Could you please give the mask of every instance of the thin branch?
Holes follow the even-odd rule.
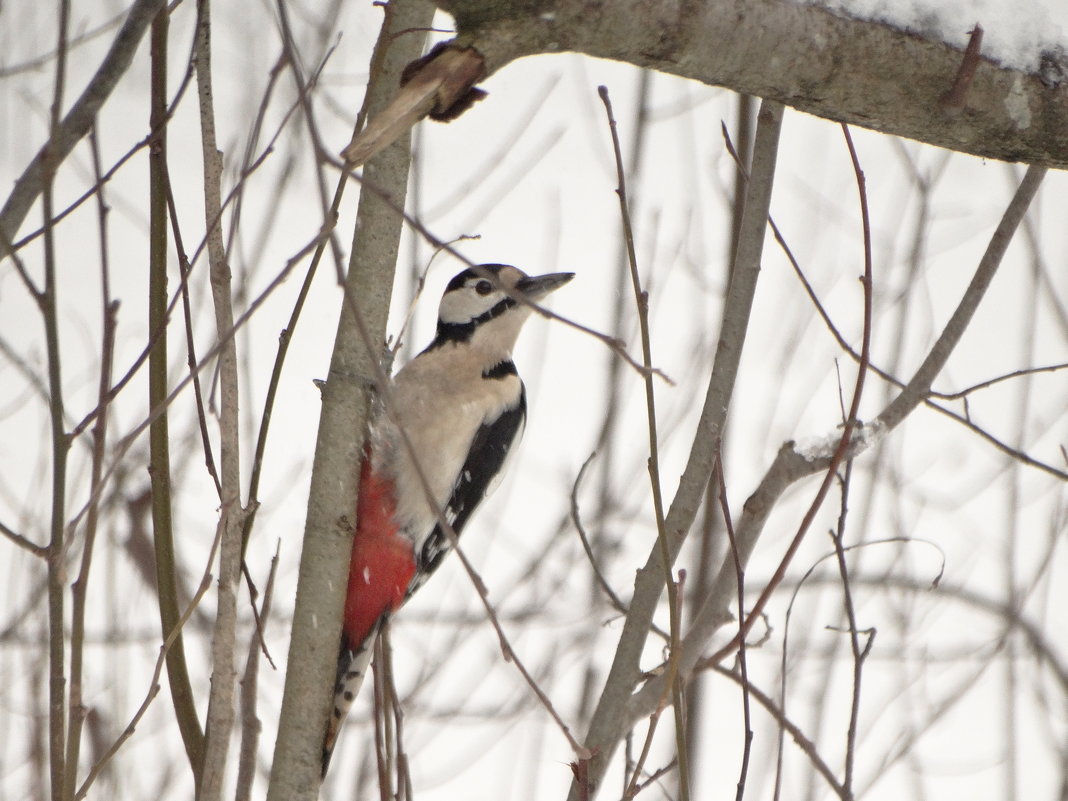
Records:
[[[843,606],[847,619],[852,659],[852,683],[849,722],[847,726],[843,786],[849,799],[854,795],[854,774],[863,669],[864,662],[874,641],[874,630],[869,632],[865,646],[861,647],[848,567],[845,554],[844,540],[853,462],[851,459],[846,461],[845,469],[840,481],[841,492],[840,507],[837,527],[830,532],[834,546],[837,566],[841,580]]]
[[[373,722],[374,748],[378,778],[379,801],[390,801],[393,797],[391,748],[392,744],[387,729],[390,724],[388,712],[385,708],[387,704],[383,673],[385,669],[385,660],[383,656],[383,641],[381,628],[378,635],[375,639],[373,657]],[[388,627],[388,620],[382,626]]]
[[[624,369],[624,363],[608,350],[604,364],[605,376],[602,382],[605,389],[602,415],[595,442],[595,449],[600,454],[597,490],[592,517],[595,524],[590,540],[591,550],[601,559],[613,553],[612,519],[620,503],[613,486],[621,438],[616,435],[622,405]],[[626,172],[636,183],[640,177],[643,163],[644,144],[649,133],[649,113],[651,102],[652,73],[647,70],[639,70],[634,77],[633,115],[628,129],[631,135],[628,147],[630,159]],[[629,326],[626,288],[629,274],[625,242],[618,236],[610,282],[604,286],[605,297],[610,299],[611,307],[608,329],[619,337]],[[588,722],[601,677],[599,667],[591,660],[586,663],[577,709],[577,720]],[[595,573],[590,579],[588,595],[591,614],[598,609],[597,581]],[[624,776],[629,775],[626,764]]]
[[[748,673],[747,646],[743,622],[746,618],[744,601],[745,593],[745,571],[739,552],[728,500],[721,451],[717,456],[717,466],[715,472],[719,504],[727,534],[736,575],[739,631],[737,657],[743,709],[744,744],[735,797],[736,801],[742,801],[745,791],[751,754],[753,737],[750,703],[751,685]]]
[[[725,313],[715,359],[693,444],[677,491],[665,519],[673,559],[676,556],[698,511],[713,464],[716,444],[721,437],[736,378],[757,281],[770,200],[782,114],[782,105],[765,101],[760,110],[754,156],[753,178],[747,188],[747,199],[733,275],[724,304]],[[587,772],[591,793],[596,792],[604,777],[610,757],[633,720],[639,719],[628,715],[628,702],[634,687],[642,678],[640,660],[664,584],[664,572],[658,543],[654,545],[644,566],[638,572],[630,606],[615,656],[587,733],[586,746],[596,752]],[[569,799],[576,801],[578,788],[573,783]]]
[[[161,645],[148,691],[142,703],[124,730],[92,768],[74,797],[74,801],[81,801],[87,794],[93,783],[125,742],[132,736],[141,720],[160,690],[159,682],[168,652],[175,646],[186,624],[211,586],[212,580],[211,568],[220,543],[222,528],[218,527],[209,551],[204,574],[196,592],[184,611]]]
[[[280,123],[274,137],[257,159],[244,170],[222,205],[219,218],[213,221],[213,225],[220,224],[221,215],[241,193],[246,183],[272,153],[273,146],[297,104],[293,104]],[[165,326],[151,330],[148,343],[117,383],[109,390],[107,401],[112,401],[128,384],[147,359],[150,351],[155,342],[163,333]],[[153,135],[161,134],[192,74],[188,72],[165,116],[160,117],[153,129]],[[167,321],[181,299],[185,283],[189,278],[188,272],[183,270],[180,286],[170,299],[163,317]],[[77,438],[89,426],[102,409],[98,406],[90,411],[73,429],[72,436]],[[287,273],[306,253],[309,248],[303,248],[286,266]],[[257,302],[253,302],[252,307],[258,306],[277,284],[276,278]],[[191,258],[185,261],[192,263],[196,261],[206,241],[206,235]],[[221,350],[224,343],[217,343],[209,356],[213,356]],[[327,236],[333,229],[333,222],[324,226]],[[248,311],[237,322],[238,329],[248,316]],[[92,196],[95,189],[83,195],[83,199]],[[155,145],[159,142],[150,136],[151,143]],[[200,362],[201,366],[208,361],[207,357]],[[196,61],[191,53],[190,62]],[[319,242],[318,236],[312,244]]]
[[[181,278],[179,292],[181,298],[186,338],[186,360],[192,382],[194,401],[204,457],[205,466],[216,488],[218,499],[222,501],[223,493],[213,455],[201,385],[196,367],[197,362],[189,288],[190,275],[192,268],[184,246],[176,203],[174,198],[170,177],[169,166],[165,159],[162,164],[162,180],[167,206]]]
[[[850,714],[847,738],[843,786],[849,796],[853,795],[853,775],[863,667],[864,660],[874,641],[874,633],[870,634],[865,647],[861,649],[843,544],[853,461],[847,458],[841,485],[841,500],[837,531],[832,534],[839,569],[842,580],[843,602],[849,625],[850,641],[853,658],[853,678]],[[871,316],[872,306],[872,260],[870,226],[864,175],[848,127],[843,124],[842,129],[854,169],[859,190],[863,221],[865,261],[865,314],[864,339],[858,372],[865,373],[870,359]],[[858,412],[855,396],[850,415],[844,422],[846,429]],[[856,393],[860,394],[859,384]]]
[[[791,625],[794,609],[802,588],[815,576],[817,568],[825,561],[837,557],[840,551],[836,550],[822,555],[812,563],[793,587],[784,617],[782,649],[779,670],[779,701],[773,714],[779,724],[777,745],[775,790],[772,798],[779,799],[781,790],[784,736],[790,725],[787,716],[787,661],[789,650]],[[899,537],[891,537],[840,547],[841,554],[874,546],[895,543],[915,544],[920,543],[929,545],[940,551],[934,544],[924,540]],[[827,770],[833,786],[844,801],[848,801],[845,788]],[[719,672],[725,672],[716,661],[704,660],[698,665],[698,669],[710,668]],[[937,587],[945,567],[944,553],[939,572],[932,581],[926,584],[927,589]],[[813,754],[816,747],[810,743]],[[791,731],[796,741],[798,735]],[[785,588],[787,583],[779,586]],[[803,750],[809,751],[802,745]]]
[[[330,229],[318,231],[316,236],[289,259],[280,271],[236,320],[233,329],[223,338],[215,343],[201,358],[195,369],[198,373],[214,360],[224,345],[238,333],[252,318],[260,308],[287,279],[294,268],[330,234]],[[186,375],[167,396],[152,406],[147,416],[124,437],[116,443],[113,457],[108,469],[104,474],[101,489],[113,475],[121,469],[125,455],[142,434],[147,429],[163,415],[174,401],[192,382],[191,375]],[[99,488],[89,499],[86,505],[71,519],[70,526],[77,525],[88,509],[88,504],[94,502],[100,493]]]
[[[553,320],[596,339],[615,353],[637,372],[641,375],[653,374],[673,386],[675,382],[659,368],[646,366],[629,354],[624,341],[558,314],[518,295],[514,299],[532,308],[533,312],[546,319]],[[478,265],[455,249],[451,244],[438,238],[424,225],[406,212],[371,181],[344,164],[332,159],[331,164],[344,171],[360,183],[362,187],[378,195],[382,201],[391,207],[409,226],[423,237],[431,245],[446,252],[468,267],[477,269]]]
[[[67,37],[70,13],[70,0],[60,0],[59,9],[57,56],[48,143],[45,149],[47,155],[42,164],[42,208],[44,229],[44,285],[40,298],[46,342],[52,458],[51,514],[47,566],[48,650],[49,674],[49,768],[51,801],[62,801],[65,775],[66,739],[65,717],[66,705],[65,649],[65,521],[67,497],[67,463],[71,441],[64,427],[64,404],[59,327],[58,285],[56,272],[57,262],[53,221],[53,202],[54,180],[60,159],[56,154],[60,147],[59,121],[66,76]]]
[[[582,465],[575,480],[570,497],[570,516],[575,527],[597,583],[617,611],[626,614],[627,608],[608,582],[601,571],[580,518],[579,507],[577,496],[580,485],[587,469],[597,454],[593,452]]]
[[[149,426],[149,447],[152,525],[157,600],[159,605],[162,636],[168,639],[176,630],[180,617],[171,505],[169,422],[166,414],[168,354],[165,332],[167,323],[167,273],[168,249],[165,174],[167,130],[163,122],[166,112],[167,54],[169,19],[164,9],[153,22],[151,35],[150,124],[153,130],[153,143],[149,151],[149,329],[154,339],[147,346],[150,414],[145,424],[134,429],[138,433]],[[165,656],[172,705],[195,783],[199,784],[203,761],[204,735],[199,719],[185,655],[184,639],[179,632]],[[88,504],[95,504],[99,493],[130,445],[119,442],[116,457],[102,478],[99,489],[91,493]],[[107,397],[114,398],[114,387]],[[133,443],[128,434],[124,442]]]
[[[1062,480],[1068,480],[1068,472],[1059,470],[1051,465],[1036,459],[1000,440],[974,424],[966,417],[933,402],[931,398],[955,399],[961,397],[965,399],[968,394],[1004,380],[1027,375],[1033,372],[1051,372],[1068,367],[1068,363],[1021,370],[985,381],[956,393],[945,393],[930,389],[924,403],[930,408],[969,428],[986,439],[999,450],[1028,465],[1048,473]],[[777,241],[792,267],[814,307],[840,348],[859,364],[860,355],[845,339],[827,312],[773,218],[769,215],[768,222]],[[899,388],[905,388],[905,382],[872,362],[867,368],[884,380]],[[744,168],[724,126],[723,131],[726,146],[739,168],[744,172]]]
[[[867,437],[861,436],[855,444],[852,431],[860,425],[857,416],[867,372],[872,326],[872,262],[867,201],[863,175],[846,130],[846,137],[854,167],[859,192],[864,243],[864,274],[862,278],[864,316],[862,351],[847,421],[840,435],[836,435],[832,453],[799,454],[791,441],[782,447],[764,480],[774,475],[774,481],[767,489],[775,500],[794,479],[794,471],[809,470],[801,475],[824,470],[824,476],[775,572],[750,611],[739,631],[727,645],[717,651],[709,660],[722,660],[737,648],[738,642],[760,617],[776,586],[782,582],[787,568],[796,553],[830,488],[838,466],[851,450],[866,447]],[[693,622],[684,642],[683,670],[687,673],[701,660],[704,647],[712,633],[730,617],[724,611],[735,589],[736,577],[733,570],[724,564],[709,596]],[[759,503],[755,502],[764,484],[746,503],[738,531],[739,552],[744,563],[753,549],[761,527],[769,514],[773,500],[761,498]],[[629,700],[628,713],[631,720],[639,718],[654,700],[662,682],[655,678]]]
[[[100,109],[129,66],[148,26],[165,5],[164,0],[135,0],[123,25],[100,66],[93,74],[85,90],[59,124],[50,133],[49,139],[17,180],[0,214],[0,244],[12,242],[18,230],[36,199],[41,195],[48,177],[69,154],[80,139],[88,132]],[[6,246],[0,255],[8,255]]]
[[[904,391],[893,400],[875,422],[864,427],[852,443],[850,455],[855,456],[881,439],[924,399],[931,382],[961,336],[998,267],[999,263],[1045,172],[1044,168],[1032,166],[1024,177],[1000,222],[969,286],[948,323],[909,385],[907,399]],[[740,549],[744,559],[748,559],[775,504],[789,486],[802,478],[827,469],[832,457],[823,454],[800,453],[792,441],[783,445],[755,491],[745,503],[737,532]],[[734,590],[734,575],[724,570],[720,574],[712,591],[694,620],[684,642],[686,665],[708,664],[708,660],[702,660],[702,651],[712,633],[732,618],[723,612]],[[661,688],[655,678],[633,696],[629,704],[630,720],[642,718],[643,710],[652,709]],[[727,654],[721,651],[710,659],[721,659]]]
[[[217,801],[221,800],[234,719],[234,701],[237,677],[235,660],[237,613],[237,596],[242,558],[242,531],[245,512],[241,504],[239,393],[236,344],[233,335],[234,325],[229,266],[226,261],[222,227],[222,157],[216,143],[211,52],[211,0],[197,0],[196,65],[203,161],[204,212],[211,287],[217,339],[225,342],[219,354],[219,372],[221,391],[219,427],[221,458],[220,556],[216,616],[211,644],[212,672],[205,733],[204,763],[197,794],[198,801]]]
[[[324,237],[317,244],[294,303],[288,322],[279,334],[278,345],[261,416],[251,468],[248,497],[249,509],[242,534],[242,555],[244,556],[256,517],[259,501],[259,486],[272,416],[286,356],[315,276],[327,245],[333,241],[333,237]],[[297,84],[298,97],[312,141],[317,150],[321,149],[310,103],[310,92],[326,63],[324,58],[311,82],[306,84],[301,76],[293,43],[284,2],[279,0],[278,7],[282,28],[285,58],[290,65],[294,80]],[[343,173],[339,179],[331,202],[324,210],[324,218],[336,224],[347,178]]]
[[[949,393],[930,390],[929,397],[947,400],[954,400],[961,399],[972,393],[1009,380],[1041,373],[1061,371],[1068,368],[1068,361],[1055,364],[1016,370],[1009,373],[997,376],[972,385],[956,392]]]
[[[1068,481],[1068,470],[1059,469],[1047,463],[1036,459],[1020,449],[1012,447],[966,417],[929,400],[925,400],[924,404],[929,408],[936,410],[967,428],[987,441],[999,451],[1022,463],[1037,469],[1063,481]],[[1066,466],[1068,466],[1068,458],[1065,458]]]
[[[815,743],[805,736],[803,731],[787,717],[771,697],[754,685],[749,684],[749,693],[780,725],[792,738],[837,796],[845,801],[846,797],[845,791],[832,770],[821,757]],[[739,674],[719,664],[708,665],[715,672],[740,684],[743,680]]]
[[[0,521],[0,533],[7,538],[17,546],[25,550],[35,556],[41,558],[47,558],[49,547],[38,545]]]
[[[659,440],[656,419],[655,390],[651,372],[645,372],[643,376],[645,389],[648,445],[649,450],[648,467],[661,560],[668,597],[670,637],[667,685],[671,687],[673,702],[677,756],[679,767],[679,790],[682,801],[689,800],[689,776],[685,738],[683,694],[678,675],[678,649],[680,641],[680,602],[679,589],[672,575],[671,565],[673,561],[668,542],[660,477]],[[649,300],[648,293],[642,289],[638,268],[626,191],[625,172],[617,128],[607,87],[598,86],[598,93],[605,108],[611,136],[616,168],[617,188],[623,231],[623,235],[638,318],[644,367],[647,371],[652,369],[651,341],[648,316]],[[647,741],[651,739],[657,717],[650,721],[650,732]]]
[[[392,714],[397,796],[397,801],[410,801],[413,797],[413,784],[410,772],[409,759],[404,744],[404,709],[397,690],[393,668],[392,646],[388,622],[384,629],[384,635],[381,639],[384,671],[384,682],[388,707]]]
[[[262,631],[270,614],[275,579],[279,562],[280,541],[278,539],[274,556],[271,561],[257,625],[259,634],[250,642],[246,658],[246,666],[241,680],[240,703],[242,724],[241,729],[241,741],[238,762],[238,776],[234,801],[250,801],[255,774],[257,750],[262,724],[257,714],[257,693]]]
[[[1023,218],[1048,169],[1031,164],[996,229],[973,277],[960,302],[924,361],[903,390],[877,418],[879,423],[889,429],[894,427],[910,413],[929,394],[931,386],[970,323],[981,300],[990,284],[1019,224]]]
[[[833,481],[839,464],[844,460],[850,447],[853,430],[858,424],[858,412],[870,360],[872,325],[872,295],[873,291],[871,233],[864,177],[847,127],[842,125],[855,173],[860,199],[863,239],[864,273],[862,278],[863,296],[863,329],[861,353],[850,408],[835,450],[825,470],[823,481],[815,497],[809,506],[793,539],[775,572],[752,609],[747,619],[747,624],[735,639],[743,637],[769,600],[777,584],[781,582],[790,563],[828,492]],[[733,642],[719,650],[711,659],[724,658],[738,644]]]
[[[83,693],[82,676],[87,591],[98,526],[99,503],[94,503],[87,514],[80,571],[72,587],[71,618],[71,669],[66,766],[64,785],[64,799],[72,799],[76,789],[82,728],[88,709],[82,704]],[[107,223],[108,207],[102,191],[97,194],[101,280],[102,336],[100,371],[98,386],[98,403],[102,403],[111,382],[117,321],[118,303],[111,300],[109,246]],[[107,414],[99,416],[92,432],[92,449],[90,487],[99,485],[104,464],[107,427]],[[101,169],[99,146],[95,125],[90,135],[91,154],[95,177],[99,180]]]

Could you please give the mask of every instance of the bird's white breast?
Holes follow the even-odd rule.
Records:
[[[372,432],[375,467],[393,478],[397,502],[396,521],[418,547],[437,522],[437,508],[443,509],[448,501],[465,462],[475,434],[483,424],[492,423],[506,410],[518,405],[522,385],[515,374],[489,380],[483,379],[481,362],[471,359],[470,348],[445,346],[420,355],[396,375],[386,407],[379,410]],[[430,502],[416,466],[420,467],[430,489],[434,506]],[[412,454],[407,448],[400,433],[401,427],[407,435]]]

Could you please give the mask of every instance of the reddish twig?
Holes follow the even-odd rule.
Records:
[[[981,59],[980,54],[984,30],[977,22],[974,27],[969,33],[969,40],[963,55],[961,63],[951,88],[941,99],[943,109],[950,114],[959,114],[964,107],[966,95],[971,86]]]

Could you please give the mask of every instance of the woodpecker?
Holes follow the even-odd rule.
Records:
[[[361,684],[381,625],[428,579],[451,548],[451,540],[439,524],[439,510],[458,536],[479,504],[499,482],[507,458],[522,437],[526,413],[525,389],[512,360],[513,346],[535,303],[573,278],[573,272],[528,276],[512,265],[486,264],[462,271],[449,282],[440,302],[436,335],[430,344],[394,376],[388,393],[375,404],[364,450],[359,481],[356,531],[354,535],[332,713],[323,744],[322,775],[326,773],[339,730]]]

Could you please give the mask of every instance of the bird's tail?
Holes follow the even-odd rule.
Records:
[[[323,744],[322,755],[322,777],[325,777],[341,726],[361,686],[373,652],[373,646],[380,626],[376,624],[360,644],[354,647],[348,642],[348,638],[343,635],[338,658],[334,702]]]

